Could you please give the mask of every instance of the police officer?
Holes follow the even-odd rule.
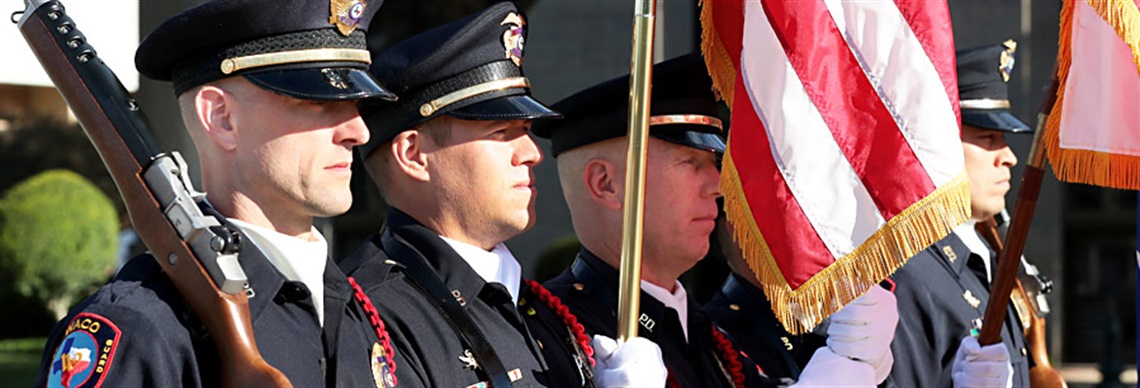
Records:
[[[893,277],[896,281],[900,321],[892,347],[897,361],[889,379],[898,386],[942,387],[947,386],[1030,386],[1024,334],[1011,308],[1002,328],[1002,343],[980,348],[975,338],[969,337],[972,329],[977,329],[986,309],[992,272],[992,252],[974,230],[974,223],[993,217],[1005,207],[1005,193],[1009,190],[1010,168],[1016,164],[1016,157],[1003,139],[1006,133],[1028,133],[1033,130],[1009,112],[1007,81],[1013,66],[1015,45],[1013,41],[957,51],[957,68],[962,120],[962,144],[970,187],[972,220],[954,230],[952,234],[911,258]],[[988,361],[989,366],[979,364],[973,375],[960,366],[950,364],[965,359]],[[1012,371],[1008,381],[998,373]]]
[[[801,371],[818,348],[826,346],[826,336],[812,332],[800,335],[794,335],[788,332],[776,317],[767,298],[756,277],[733,238],[731,228],[722,214],[718,221],[714,235],[723,251],[730,273],[721,289],[703,306],[703,310],[711,317],[714,322],[733,338],[738,347],[752,358],[769,378],[798,381]]]
[[[523,285],[520,264],[502,242],[529,229],[535,222],[534,168],[543,158],[529,134],[532,121],[560,116],[530,96],[530,84],[521,69],[527,21],[513,3],[499,3],[475,14],[419,34],[376,54],[370,71],[401,96],[397,104],[365,103],[359,109],[373,136],[360,150],[369,172],[391,209],[384,228],[340,264],[357,280],[378,308],[379,315],[395,346],[395,351],[408,361],[394,368],[400,385],[461,387],[488,382],[495,386],[581,386],[594,384],[589,337],[564,323],[551,328],[532,319],[555,311],[530,283]],[[619,382],[655,371],[664,376],[657,348],[645,340],[595,354],[599,385]],[[629,364],[608,363],[611,357],[630,360]],[[557,322],[572,322],[572,316],[550,318]],[[548,328],[543,346],[535,339]],[[544,356],[543,350],[559,349]],[[527,300],[525,313],[519,308]]]
[[[723,127],[702,58],[692,53],[654,65],[647,167],[641,297],[640,334],[661,346],[671,385],[690,387],[779,385],[784,382],[759,376],[752,361],[740,355],[729,338],[716,328],[677,279],[706,255],[717,214],[716,198],[720,197],[717,157],[726,149],[719,135]],[[624,193],[626,145],[626,121],[629,78],[624,76],[590,87],[554,105],[567,116],[564,120],[537,123],[535,134],[550,139],[575,230],[584,247],[570,267],[545,285],[575,313],[589,332],[609,336],[617,334],[617,289]],[[810,372],[806,370],[800,382],[811,385],[875,385],[890,367],[888,341],[893,332],[894,301],[890,293],[881,289],[863,301],[871,302],[845,311],[860,327],[877,329],[850,343],[848,348],[874,348],[881,357],[872,362],[856,361],[827,347],[817,352]],[[885,318],[873,319],[872,311]],[[840,323],[833,328],[851,328]]]
[[[352,198],[349,188],[352,148],[368,141],[369,135],[354,106],[359,98],[391,96],[366,71],[369,60],[364,30],[382,2],[376,0],[290,1],[218,0],[191,8],[165,21],[142,42],[135,56],[138,72],[153,79],[172,82],[186,128],[199,153],[201,178],[208,195],[208,212],[216,215],[226,227],[240,232],[245,243],[238,259],[248,278],[249,309],[257,345],[263,358],[297,386],[371,386],[377,384],[375,349],[379,344],[344,274],[327,258],[327,241],[312,225],[312,218],[338,215],[350,209]],[[130,261],[112,281],[77,306],[54,329],[46,345],[37,386],[219,386],[219,364],[212,337],[151,256],[139,256]]]

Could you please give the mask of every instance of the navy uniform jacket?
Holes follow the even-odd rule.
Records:
[[[36,386],[59,386],[62,378],[69,378],[70,386],[215,387],[220,384],[218,355],[212,338],[152,257],[142,254],[130,260],[110,283],[82,302],[55,326],[47,342]],[[370,359],[372,345],[378,341],[362,309],[353,299],[353,291],[345,276],[333,262],[328,261],[324,274],[325,322],[322,330],[306,285],[285,279],[258,250],[246,248],[239,256],[239,261],[247,276],[254,295],[248,300],[256,343],[263,358],[280,371],[296,386],[375,386]],[[71,354],[71,360],[62,359]]]
[[[517,369],[521,378],[514,381],[513,386],[579,386],[578,370],[550,369],[526,323],[505,287],[497,283],[487,283],[448,245],[435,233],[398,210],[391,209],[384,231],[375,235],[358,250],[340,263],[343,269],[356,279],[375,305],[391,336],[396,353],[406,362],[397,365],[395,372],[400,386],[463,387],[491,379],[483,371],[472,367],[474,359],[464,352],[471,349],[440,309],[412,280],[407,269],[412,260],[425,262],[457,299],[462,298],[463,308],[487,338],[508,372]],[[384,234],[388,234],[393,242],[404,245],[403,249],[394,249],[385,244]],[[558,365],[574,365],[572,359]]]
[[[684,387],[721,387],[732,386],[732,380],[726,373],[713,336],[713,323],[690,296],[688,311],[688,343],[686,343],[677,312],[643,291],[641,295],[640,306],[641,310],[639,335],[652,341],[660,347],[670,378]],[[613,338],[617,337],[617,305],[618,271],[584,248],[570,268],[544,284],[548,289],[570,308],[591,335],[598,334]],[[777,381],[769,381],[760,377],[753,362],[744,357],[738,357],[742,363],[747,386],[776,385]]]
[[[899,321],[891,347],[895,360],[888,383],[901,387],[952,387],[952,364],[961,339],[970,334],[972,320],[984,317],[989,294],[984,267],[980,267],[977,273],[968,266],[972,253],[956,234],[951,234],[908,260],[892,277],[896,284],[895,294],[898,302]],[[1002,339],[1008,348],[1014,373],[1013,387],[1029,387],[1029,361],[1025,351],[1025,337],[1011,307],[1003,324]]]
[[[788,378],[794,381],[799,379],[800,372],[817,349],[826,345],[826,338],[815,334],[808,334],[797,336],[788,333],[777,319],[765,294],[748,281],[733,272],[724,285],[709,302],[704,305],[704,310],[716,324],[729,334],[736,345],[763,369],[764,374],[770,378]]]

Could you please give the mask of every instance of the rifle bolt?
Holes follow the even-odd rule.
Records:
[[[174,265],[177,263],[178,259],[177,254],[171,252],[168,256],[167,260],[170,265]]]
[[[226,240],[219,236],[214,236],[210,241],[210,248],[216,252],[220,252],[224,249],[226,245]]]

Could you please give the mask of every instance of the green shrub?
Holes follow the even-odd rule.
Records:
[[[117,245],[118,218],[111,200],[89,181],[76,173],[66,170],[50,170],[34,176],[14,186],[0,200],[0,289],[41,301],[61,319],[76,296],[105,281],[114,265]]]

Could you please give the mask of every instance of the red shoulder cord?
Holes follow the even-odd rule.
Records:
[[[731,343],[717,327],[713,324],[712,331],[713,337],[717,347],[732,377],[734,383],[736,387],[744,387],[745,381],[745,377],[742,371],[743,367],[739,358],[739,354]]]
[[[385,352],[389,356],[388,363],[393,381],[393,386],[397,382],[395,373],[397,368],[395,360],[395,351],[391,344],[391,340],[384,323],[381,319],[377,310],[371,301],[354,279],[353,277],[348,277],[349,282],[353,288],[355,300],[360,304],[367,315],[370,323],[374,330]]]
[[[575,315],[570,312],[569,308],[564,305],[558,297],[550,293],[550,291],[536,281],[528,279],[522,279],[533,293],[562,319],[563,324],[567,326],[573,334],[576,341],[586,356],[591,367],[595,367],[594,350],[590,343],[590,339],[585,333],[585,329],[578,321]]]

